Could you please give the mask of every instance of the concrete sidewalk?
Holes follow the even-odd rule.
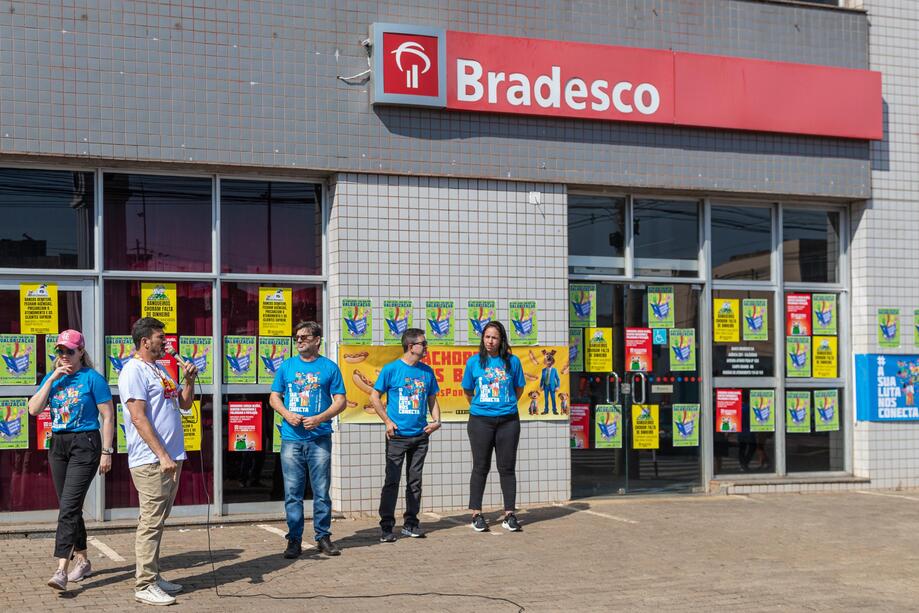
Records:
[[[216,575],[211,573],[207,534],[203,528],[171,528],[164,538],[162,559],[166,578],[186,585],[174,610],[212,611],[253,609],[331,611],[409,610],[457,612],[574,611],[705,611],[722,610],[903,611],[919,609],[919,587],[913,565],[919,560],[919,492],[868,491],[836,494],[614,499],[528,509],[520,514],[524,533],[506,533],[492,515],[492,533],[474,533],[466,515],[424,515],[427,539],[401,539],[395,544],[379,544],[377,524],[371,519],[339,520],[333,524],[334,539],[345,553],[330,559],[309,548],[298,561],[282,559],[284,523],[216,524],[210,532]],[[4,610],[39,611],[73,607],[115,612],[133,606],[133,534],[119,532],[93,534],[90,549],[95,575],[61,593],[44,586],[53,569],[50,538],[15,538],[0,541],[0,601]]]

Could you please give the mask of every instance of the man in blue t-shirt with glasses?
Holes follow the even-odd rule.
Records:
[[[280,460],[283,474],[285,494],[285,508],[288,527],[288,545],[283,557],[291,559],[301,556],[304,525],[303,500],[306,478],[309,477],[313,493],[313,520],[316,544],[319,550],[328,555],[338,556],[342,552],[331,542],[331,500],[330,496],[332,433],[331,420],[346,407],[345,389],[340,371],[336,363],[318,354],[322,338],[322,328],[316,322],[301,322],[295,328],[295,340],[299,355],[285,360],[278,370],[271,388],[269,405],[282,416]]]
[[[422,329],[410,328],[403,333],[401,340],[404,353],[400,358],[386,365],[381,371],[371,394],[371,401],[375,411],[386,426],[386,457],[385,480],[381,495],[380,508],[381,542],[388,543],[394,542],[395,511],[403,464],[407,462],[406,507],[401,535],[421,539],[425,536],[419,526],[418,516],[420,509],[423,464],[428,450],[428,436],[440,427],[440,410],[437,400],[439,388],[434,371],[421,361],[427,353],[427,343]],[[429,410],[434,420],[429,424],[426,417]],[[387,397],[385,410],[381,398],[384,393]]]

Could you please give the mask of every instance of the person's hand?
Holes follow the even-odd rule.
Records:
[[[75,370],[74,366],[72,364],[64,365],[62,364],[55,368],[51,376],[50,380],[55,381],[65,376],[73,374]]]
[[[322,422],[318,416],[310,416],[308,417],[303,417],[302,422],[303,427],[308,430],[312,430],[319,426]]]
[[[99,474],[103,475],[107,473],[111,470],[112,460],[112,454],[102,454],[101,456],[99,468]]]
[[[196,378],[198,374],[198,370],[192,361],[186,360],[182,367],[184,375],[185,380],[189,383],[193,383]]]
[[[441,424],[438,420],[437,422],[432,422],[428,423],[426,427],[424,428],[424,432],[429,435],[441,428]]]
[[[293,427],[297,427],[303,425],[303,417],[293,412],[287,411],[283,416],[284,420]]]
[[[174,481],[176,477],[177,465],[171,458],[167,456],[160,460],[160,469],[164,475],[171,476]]]
[[[391,419],[387,419],[385,423],[386,429],[386,437],[391,438],[395,435],[397,427],[395,423]]]

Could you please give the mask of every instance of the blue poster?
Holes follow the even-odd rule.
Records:
[[[919,407],[917,407],[916,397],[919,390],[919,355],[861,354],[855,356],[857,419],[861,421],[904,421],[919,420]]]

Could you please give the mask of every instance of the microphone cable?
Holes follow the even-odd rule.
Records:
[[[202,478],[202,489],[206,502],[206,521],[205,526],[208,554],[211,569],[210,574],[212,579],[214,592],[220,598],[268,598],[274,600],[369,600],[402,597],[437,597],[479,599],[502,604],[507,604],[517,608],[517,613],[524,613],[526,610],[524,606],[508,598],[466,593],[422,592],[400,592],[381,594],[357,595],[331,595],[310,593],[279,596],[260,592],[243,594],[239,593],[227,594],[220,593],[218,577],[211,541],[211,500],[208,490],[203,458],[204,454],[203,448],[199,453],[199,462]],[[199,404],[199,418],[202,424],[202,439],[203,437],[203,395],[196,376],[193,385],[193,400],[197,397]],[[216,450],[212,444],[212,455],[216,454]],[[271,583],[270,579],[263,583]]]

